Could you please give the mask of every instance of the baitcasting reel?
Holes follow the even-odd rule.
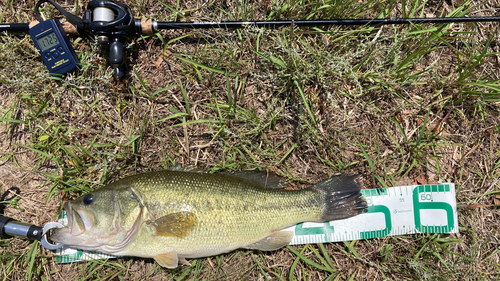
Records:
[[[146,20],[134,19],[131,9],[125,5],[104,0],[94,0],[89,3],[87,9],[84,13],[83,22],[85,32],[91,33],[97,37],[97,41],[103,48],[109,48],[109,61],[113,68],[113,77],[121,80],[125,76],[124,63],[124,47],[130,39],[137,35],[144,34],[151,34],[154,28],[151,24],[152,20]],[[145,30],[142,28],[144,23]]]

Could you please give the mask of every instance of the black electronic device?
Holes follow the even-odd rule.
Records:
[[[50,19],[45,21],[41,22],[30,28],[29,33],[41,55],[46,66],[51,74],[56,75],[63,75],[77,67],[79,60],[62,26],[58,20]]]

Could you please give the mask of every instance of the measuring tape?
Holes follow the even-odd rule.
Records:
[[[406,235],[420,233],[458,233],[458,221],[455,192],[455,187],[453,183],[443,183],[445,184],[409,186],[361,190],[368,206],[368,212],[348,219],[321,223],[304,222],[291,227],[284,230],[294,232],[294,237],[289,245],[322,243],[368,239],[389,236]],[[63,263],[94,259],[113,258],[117,256],[98,253],[93,253],[64,246],[56,251],[56,263]],[[67,219],[64,214],[58,221],[63,224],[67,224]]]
[[[455,187],[453,183],[445,183],[443,184],[395,187],[378,189],[361,190],[368,206],[368,212],[364,214],[344,220],[321,223],[313,223],[305,222],[289,228],[286,230],[293,230],[295,235],[290,245],[360,240],[389,236],[406,235],[420,233],[458,233],[458,220],[455,195]]]

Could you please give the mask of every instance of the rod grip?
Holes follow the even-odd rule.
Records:
[[[145,35],[149,35],[154,33],[154,31],[152,21],[151,19],[143,19],[145,18],[141,19],[141,24],[142,34]]]
[[[78,31],[77,30],[76,26],[75,26],[70,23],[66,21],[67,22],[63,22],[62,25],[63,28],[66,33],[66,34],[71,35],[79,35]],[[31,28],[39,23],[39,22],[35,20],[29,23],[29,27]]]

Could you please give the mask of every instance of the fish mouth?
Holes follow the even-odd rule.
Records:
[[[78,236],[90,230],[94,224],[94,216],[89,212],[85,210],[79,210],[72,207],[70,202],[66,202],[63,207],[66,212],[68,219],[68,229],[70,234],[74,236]]]
[[[50,236],[50,240],[57,243],[70,246],[75,246],[79,248],[84,250],[88,250],[92,251],[97,249],[97,246],[89,245],[88,236],[83,234],[91,229],[94,224],[94,217],[89,211],[83,210],[78,210],[72,207],[71,203],[67,201],[63,206],[64,211],[65,209],[68,220],[68,224],[65,227],[53,230]]]
[[[68,223],[65,227],[53,230],[50,236],[50,241],[84,250],[91,251],[100,251],[105,253],[114,254],[121,251],[131,243],[135,239],[142,221],[144,210],[142,207],[140,210],[138,216],[133,225],[130,229],[126,230],[121,227],[119,223],[119,215],[118,213],[116,224],[113,228],[110,224],[110,229],[100,229],[101,225],[95,225],[95,220],[94,215],[90,210],[75,208],[69,201],[62,206],[68,217]]]

